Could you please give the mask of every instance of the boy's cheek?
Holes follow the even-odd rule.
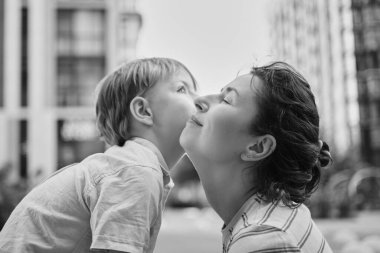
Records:
[[[181,105],[183,106],[178,107],[178,113],[187,115],[185,116],[188,117],[189,117],[196,112],[196,109],[195,104],[192,99],[190,101],[190,99],[186,101]]]
[[[195,103],[193,99],[192,98],[189,102],[189,106],[191,113],[192,114],[196,112],[196,108]]]

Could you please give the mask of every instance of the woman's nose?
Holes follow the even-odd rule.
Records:
[[[212,105],[213,99],[213,95],[208,95],[206,96],[200,96],[198,97],[194,100],[195,104],[196,107],[199,112],[204,112],[208,111],[211,105]]]

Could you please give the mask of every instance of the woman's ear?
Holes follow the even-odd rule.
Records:
[[[153,116],[152,111],[149,105],[149,102],[144,98],[139,96],[135,96],[132,100],[130,104],[130,111],[133,118],[137,121],[145,125],[152,126],[153,124]]]
[[[263,159],[267,157],[275,150],[276,146],[276,139],[271,135],[267,134],[262,136],[257,137],[255,141],[248,144],[245,150],[241,155],[241,159],[244,161],[258,161]]]

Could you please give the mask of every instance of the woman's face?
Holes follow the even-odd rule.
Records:
[[[240,76],[224,87],[219,94],[208,95],[200,97],[195,100],[197,111],[187,123],[180,138],[180,142],[192,160],[198,156],[202,157],[216,163],[230,162],[240,158],[253,136],[250,129],[254,118],[257,114],[256,93],[261,81],[257,78],[249,74]]]

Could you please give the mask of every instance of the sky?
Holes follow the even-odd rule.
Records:
[[[265,63],[271,57],[268,24],[265,7],[265,0],[139,0],[137,7],[143,16],[143,25],[139,38],[137,50],[137,57],[169,57],[179,60],[187,66],[198,81],[201,94],[206,94],[219,92],[221,88],[233,80],[239,73],[243,73],[253,64]]]

